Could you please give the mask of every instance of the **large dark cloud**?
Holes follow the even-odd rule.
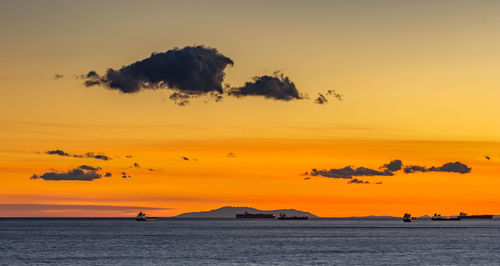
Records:
[[[100,169],[100,167],[94,167],[83,165],[76,168],[72,169],[66,172],[58,172],[54,171],[45,173],[41,175],[34,174],[31,178],[35,180],[38,179],[42,179],[48,181],[91,181],[102,178],[102,175],[98,172]]]
[[[227,94],[238,97],[249,96],[262,96],[270,99],[288,101],[296,99],[303,99],[296,87],[294,83],[287,77],[280,73],[276,73],[272,76],[266,75],[254,77],[252,82],[246,82],[244,86],[231,89],[231,91]]]
[[[108,161],[109,160],[111,160],[111,157],[108,156],[103,154],[96,154],[92,152],[88,152],[84,154],[71,154],[61,150],[57,149],[58,150],[50,150],[45,152],[46,154],[53,155],[63,156],[79,158],[90,158]]]
[[[391,172],[386,170],[384,171],[379,171],[368,168],[363,167],[353,168],[351,166],[347,166],[347,167],[339,169],[322,170],[312,169],[310,174],[313,176],[321,176],[330,178],[334,178],[351,179],[355,176],[391,176],[394,174]]]
[[[162,53],[153,53],[150,57],[123,67],[117,70],[111,68],[102,76],[93,71],[91,71],[84,76],[86,86],[100,85],[110,89],[115,89],[125,93],[134,93],[146,88],[160,88],[166,86],[172,89],[176,89],[184,93],[195,94],[206,93],[214,91],[222,93],[222,82],[224,78],[224,70],[227,65],[233,65],[233,61],[229,58],[220,53],[215,49],[202,46],[188,46],[181,49],[175,48]]]
[[[449,162],[451,163],[446,163],[441,166],[438,167],[434,166],[427,168],[423,166],[414,165],[410,165],[405,167],[404,170],[405,173],[426,172],[449,172],[465,174],[471,172],[471,168],[464,164],[459,162]]]

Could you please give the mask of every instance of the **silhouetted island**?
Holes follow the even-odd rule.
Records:
[[[307,216],[310,218],[320,218],[315,215],[308,212],[292,209],[266,210],[261,210],[249,207],[236,207],[226,206],[214,210],[198,212],[194,212],[184,213],[172,218],[235,218],[236,214],[249,213],[272,214],[276,216],[282,213],[286,214],[288,216]]]

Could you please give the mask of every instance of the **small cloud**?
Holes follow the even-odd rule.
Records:
[[[310,180],[310,177],[304,177],[306,178],[302,178],[305,180]]]
[[[402,169],[402,161],[397,159],[396,159],[387,164],[383,165],[382,168],[387,170],[391,172],[393,172],[398,171]]]
[[[484,157],[488,160],[492,159],[489,157],[491,156],[486,155]]]
[[[34,180],[38,179],[42,179],[46,181],[92,181],[96,179],[101,179],[102,175],[96,171],[101,169],[88,166],[82,165],[82,166],[70,170],[66,172],[57,172],[55,171],[49,172],[39,175],[35,174],[30,178]]]
[[[108,156],[101,154],[94,154],[93,152],[89,152],[85,154],[84,157],[98,159],[100,160],[104,160],[107,161],[112,159]]]
[[[427,172],[427,168],[422,166],[414,165],[409,165],[404,167],[404,172],[408,174],[408,173],[423,172]]]
[[[53,78],[56,79],[60,79],[64,77],[64,75],[62,74],[54,74]]]
[[[133,165],[133,167],[138,168],[140,168],[140,165],[139,164],[135,162]]]
[[[189,100],[192,96],[188,94],[179,92],[175,92],[169,96],[169,99],[173,101],[174,101],[174,103],[180,106],[184,106],[188,104],[189,104]]]
[[[190,159],[187,157],[182,157],[183,160],[189,161]]]
[[[226,157],[229,158],[236,158],[236,155],[234,153],[230,152],[226,154]]]
[[[317,104],[323,105],[328,103],[328,100],[326,96],[333,96],[336,100],[341,101],[343,100],[343,96],[335,91],[336,90],[329,90],[325,93],[318,93],[318,97],[313,101]]]
[[[71,156],[69,154],[61,150],[49,150],[51,151],[47,151],[44,153],[51,155],[67,156]]]
[[[322,170],[312,169],[310,174],[313,176],[321,176],[330,178],[351,179],[355,176],[391,176],[394,174],[389,171],[379,171],[363,167],[353,168],[351,166],[347,166],[347,167],[339,169]]]
[[[111,157],[101,154],[96,154],[92,152],[90,152],[83,154],[71,154],[61,150],[57,149],[58,150],[50,150],[45,152],[46,154],[53,155],[63,156],[79,158],[90,158],[102,160],[108,161],[106,160],[111,160]]]
[[[132,158],[132,155],[127,155],[124,157],[128,158]]]
[[[95,171],[102,170],[102,168],[100,167],[94,167],[86,165],[82,165],[77,168],[79,168],[85,170]]]
[[[112,175],[112,173],[108,172],[106,172],[105,175],[105,177],[111,177]]]
[[[343,101],[343,95],[336,92],[336,90],[328,90],[326,94],[326,95],[330,96],[330,95],[334,97],[338,100],[341,101]]]
[[[122,178],[131,178],[131,177],[129,174],[128,176],[126,172],[122,172],[121,175]]]
[[[318,97],[316,98],[314,102],[317,104],[323,105],[324,104],[328,103],[328,102],[327,98],[323,95],[324,94],[318,93]]]
[[[449,172],[465,174],[471,172],[471,168],[464,164],[459,162],[450,162],[438,167],[433,166],[428,168],[421,166],[415,165],[405,166],[404,171],[405,173],[426,172]]]
[[[378,182],[374,183],[376,184],[384,184],[380,181]]]
[[[356,178],[353,179],[348,181],[347,184],[368,184],[371,182],[361,180]]]
[[[287,77],[283,74],[277,71],[273,76],[266,75],[254,77],[252,82],[246,82],[244,86],[235,88],[232,88],[227,95],[239,97],[252,96],[263,96],[263,97],[275,100],[290,101],[296,99],[303,99],[296,87],[294,83]]]

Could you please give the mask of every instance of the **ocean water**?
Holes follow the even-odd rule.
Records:
[[[215,265],[255,264],[276,265],[306,265],[313,264],[346,265],[500,265],[500,220],[452,221],[435,222],[429,221],[417,221],[410,224],[398,220],[386,221],[366,220],[360,221],[327,219],[299,221],[222,219],[218,220],[184,220],[164,219],[154,222],[137,222],[131,219],[0,219],[0,265],[52,264],[69,265]]]

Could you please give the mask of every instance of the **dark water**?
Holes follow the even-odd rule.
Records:
[[[134,265],[165,264],[188,265],[239,264],[274,264],[293,265],[316,264],[354,265],[395,264],[454,265],[500,265],[500,220],[447,222],[418,221],[413,223],[404,223],[400,221],[358,221],[324,220],[290,221],[267,220],[162,220],[155,222],[137,222],[133,220],[118,220],[80,219],[66,220],[44,219],[0,219],[0,265],[7,265],[51,263],[69,265],[104,265],[115,264]]]

